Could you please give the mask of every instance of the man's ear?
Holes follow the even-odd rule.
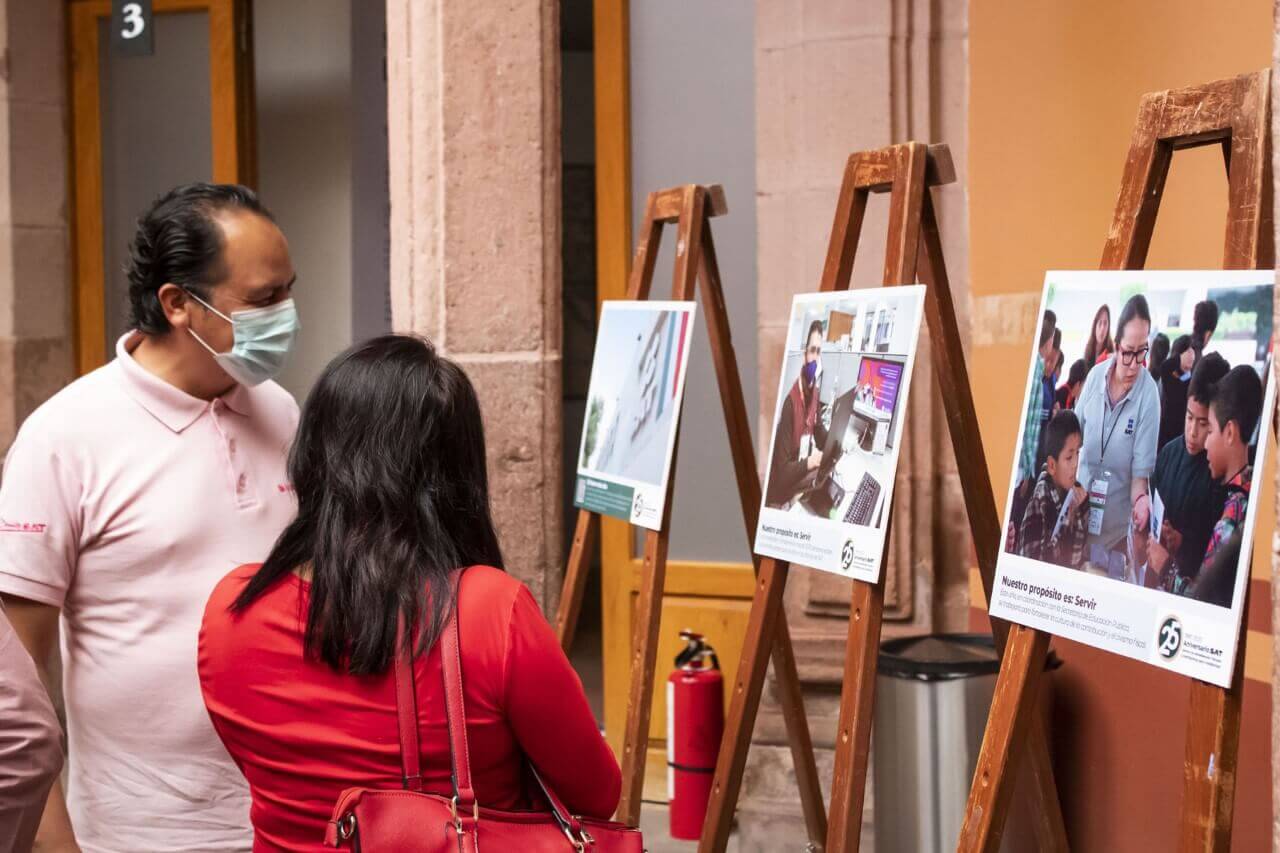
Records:
[[[164,313],[171,327],[178,328],[186,328],[190,326],[190,311],[193,305],[193,301],[183,289],[172,283],[164,283],[157,292],[157,298]]]
[[[1243,443],[1239,423],[1234,420],[1230,420],[1221,428],[1228,443]]]

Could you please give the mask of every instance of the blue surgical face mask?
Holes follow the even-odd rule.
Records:
[[[820,361],[815,359],[814,361],[805,364],[803,370],[803,375],[807,384],[811,386],[814,385],[821,370]]]
[[[189,328],[193,337],[212,354],[217,362],[229,376],[243,385],[252,387],[275,377],[280,372],[301,327],[293,298],[267,307],[234,312],[228,317],[191,292],[187,291],[197,302],[233,326],[233,345],[228,353],[218,353]]]

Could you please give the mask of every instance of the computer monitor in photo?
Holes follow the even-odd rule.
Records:
[[[855,391],[855,410],[864,421],[870,420],[869,433],[883,431],[881,440],[872,442],[863,441],[868,450],[874,447],[880,452],[892,443],[891,437],[896,417],[896,407],[904,370],[903,362],[867,356],[861,359]]]

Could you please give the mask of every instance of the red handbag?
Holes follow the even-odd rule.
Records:
[[[450,744],[454,796],[450,798],[422,791],[418,722],[411,647],[401,622],[398,640],[400,650],[394,662],[398,723],[404,783],[402,789],[349,788],[340,795],[326,830],[325,845],[363,853],[480,853],[482,840],[486,851],[520,851],[524,853],[644,853],[640,830],[614,822],[573,816],[531,765],[529,769],[550,806],[550,812],[503,810],[480,807],[472,787],[463,695],[457,607],[440,637],[444,688]]]

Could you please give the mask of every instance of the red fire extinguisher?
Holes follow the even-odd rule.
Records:
[[[669,677],[667,687],[667,736],[670,831],[673,838],[690,840],[699,838],[705,816],[724,725],[723,680],[715,651],[701,635],[686,629],[679,636],[688,644],[675,659],[675,670]]]

